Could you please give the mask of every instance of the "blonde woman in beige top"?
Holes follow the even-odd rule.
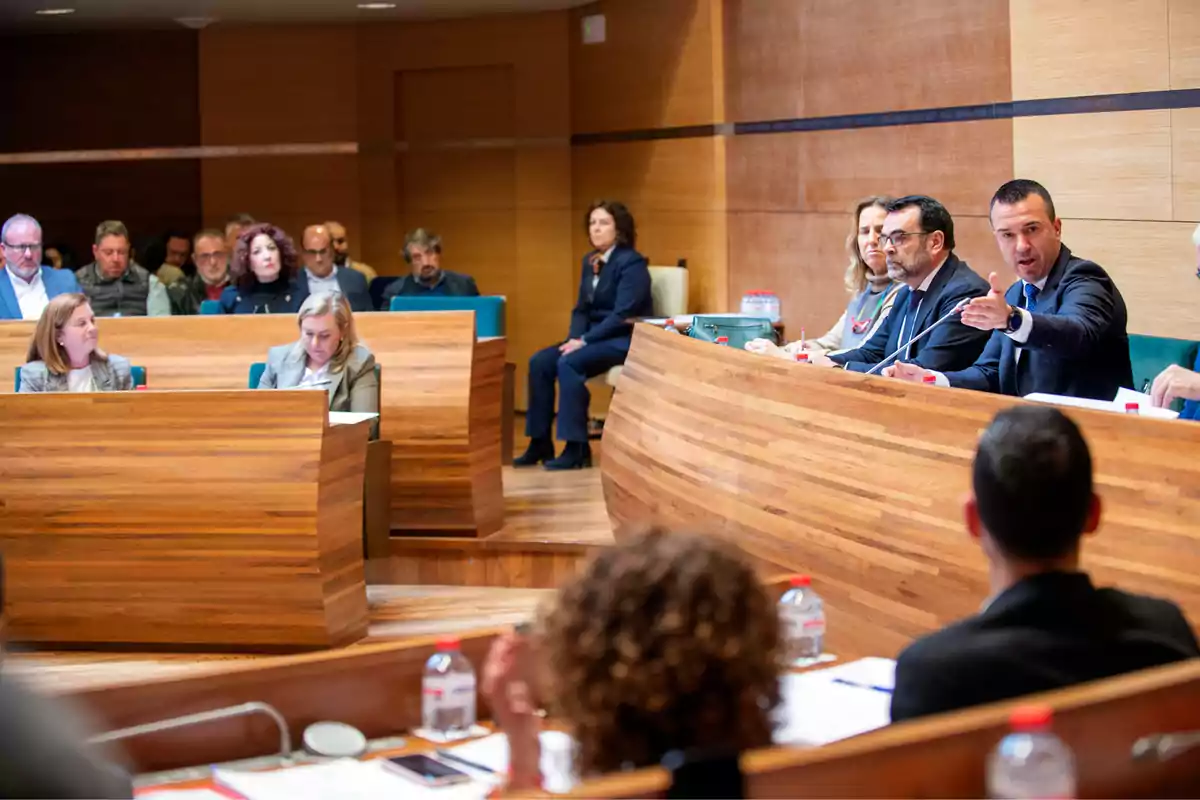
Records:
[[[856,348],[872,336],[890,311],[901,285],[888,277],[886,259],[879,241],[886,212],[885,207],[890,198],[874,195],[861,201],[854,212],[855,230],[847,239],[847,249],[850,259],[845,275],[846,288],[852,296],[844,313],[827,333],[816,339],[795,341],[781,347],[765,339],[756,339],[746,343],[746,349],[756,353],[790,359],[800,352],[824,353]]]

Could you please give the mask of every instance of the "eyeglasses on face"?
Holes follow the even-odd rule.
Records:
[[[920,231],[909,232],[905,231],[896,231],[889,234],[885,234],[881,235],[879,240],[880,246],[885,246],[890,245],[894,247],[900,247],[906,238],[916,236],[922,236],[929,235],[930,232]]]
[[[42,247],[42,243],[23,243],[21,244],[4,241],[2,243],[5,248],[21,253],[27,252],[31,254],[41,251]]]

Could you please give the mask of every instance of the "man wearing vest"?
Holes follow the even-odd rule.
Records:
[[[93,248],[94,262],[80,269],[75,273],[83,292],[88,296],[94,314],[98,317],[139,316],[167,316],[171,314],[171,302],[165,286],[145,269],[130,260],[130,237],[125,225],[118,221],[104,221],[97,227]]]

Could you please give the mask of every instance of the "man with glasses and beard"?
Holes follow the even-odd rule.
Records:
[[[41,266],[42,254],[42,229],[37,220],[25,214],[17,214],[4,223],[0,239],[4,260],[4,268],[0,273],[0,319],[38,319],[51,299],[57,295],[81,291],[75,275],[70,271]]]
[[[987,295],[990,285],[954,254],[955,241],[953,219],[941,203],[927,196],[907,196],[888,203],[880,243],[885,253],[889,277],[904,284],[889,315],[873,336],[858,348],[827,356],[811,356],[808,363],[860,372],[869,371],[903,346],[903,350],[896,358],[928,369],[941,371],[963,369],[972,365],[985,347],[990,332],[968,327],[952,311],[973,298]],[[918,341],[909,342],[947,316],[943,322]]]

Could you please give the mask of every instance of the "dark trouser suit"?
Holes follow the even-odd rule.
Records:
[[[555,383],[557,379],[560,389],[557,438],[571,442],[584,442],[588,440],[587,423],[590,394],[585,382],[590,378],[607,372],[611,367],[623,364],[627,356],[630,342],[629,338],[622,337],[588,344],[565,357],[561,355],[556,345],[540,350],[530,359],[528,407],[526,418],[526,435],[532,438],[549,438],[554,415]]]

